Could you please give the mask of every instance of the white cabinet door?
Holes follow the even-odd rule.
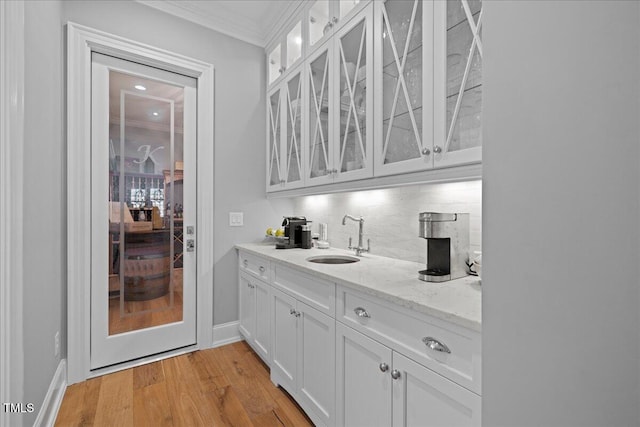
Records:
[[[284,96],[284,121],[285,131],[283,135],[281,164],[283,168],[284,189],[288,189],[300,187],[304,184],[304,162],[302,140],[303,98],[303,85],[302,68],[298,66],[298,69],[293,71],[286,79],[283,86]]]
[[[482,40],[481,36],[482,20],[482,3],[478,0],[454,0],[446,2],[434,2],[434,97],[435,101],[434,136],[434,166],[439,167],[481,161],[482,131]]]
[[[376,2],[375,15],[375,78],[377,99],[375,105],[376,129],[375,148],[375,175],[379,176],[427,169],[433,166],[433,2],[418,0],[387,0],[383,2]]]
[[[334,90],[336,94],[335,144],[333,160],[333,173],[335,182],[371,177],[373,173],[373,26],[373,5],[372,3],[335,33],[334,62],[337,66]]]
[[[272,353],[271,380],[276,384],[280,385],[291,393],[295,393],[296,385],[297,353],[297,321],[296,300],[293,298],[276,289],[272,289],[271,304],[272,336]]]
[[[284,184],[283,172],[284,170],[281,164],[281,158],[283,133],[283,129],[282,125],[283,117],[286,113],[282,100],[281,92],[281,88],[278,87],[268,94],[267,107],[267,133],[268,137],[267,146],[267,191],[275,191],[281,189]]]
[[[407,358],[393,351],[392,376],[397,377],[393,382],[393,426],[401,427],[410,426],[433,427],[468,427],[481,425],[481,397]]]
[[[336,425],[348,427],[372,427],[377,426],[386,427],[391,425],[392,419],[392,387],[390,373],[392,362],[392,351],[387,347],[336,321]]]
[[[334,82],[334,72],[333,44],[330,40],[310,56],[305,63],[305,71],[307,82],[307,107],[304,112],[307,114],[305,138],[306,152],[306,179],[305,185],[309,186],[313,185],[328,184],[334,181],[332,172],[333,166],[334,137],[331,131],[334,129],[334,96],[333,92]],[[321,5],[321,2],[316,2],[316,5]]]
[[[247,342],[250,342],[253,338],[256,325],[255,311],[256,309],[256,291],[255,286],[251,282],[252,278],[243,273],[241,273],[239,277],[239,318],[240,322],[239,329]]]
[[[254,280],[251,284],[255,287],[251,290],[255,293],[255,324],[253,338],[253,347],[267,364],[271,364],[271,347],[270,343],[271,337],[270,333],[271,329],[270,303],[271,287],[267,284],[259,280]]]
[[[318,418],[325,424],[329,426],[335,425],[335,320],[328,316],[298,301],[296,310],[301,314],[298,318],[298,364],[297,393],[301,406],[308,411],[313,411]]]

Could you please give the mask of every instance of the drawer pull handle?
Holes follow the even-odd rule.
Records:
[[[424,337],[422,340],[425,345],[431,349],[435,351],[447,353],[451,353],[450,349],[444,344],[432,337]]]
[[[359,317],[364,318],[369,318],[371,317],[365,309],[361,307],[358,307],[354,309],[355,314]]]
[[[260,266],[259,269],[260,272],[263,273],[265,272],[265,268],[264,266]]]
[[[395,380],[399,379],[401,376],[401,372],[395,369],[391,372],[391,377]]]
[[[389,367],[388,364],[383,362],[384,363],[380,363],[379,367],[380,371],[384,372],[388,371]]]
[[[243,264],[245,268],[248,267],[248,261],[249,260],[245,259],[243,260]]]

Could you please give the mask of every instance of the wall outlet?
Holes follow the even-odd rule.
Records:
[[[54,337],[54,356],[57,358],[61,357],[60,356],[60,333],[61,332],[57,331]]]
[[[229,212],[229,226],[243,226],[243,212]]]

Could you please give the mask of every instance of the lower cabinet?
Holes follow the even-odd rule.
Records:
[[[271,381],[286,389],[306,411],[308,416],[318,425],[335,425],[335,320],[313,308],[272,287],[271,305],[273,338],[273,355],[271,367]]]
[[[262,359],[265,363],[270,364],[271,360],[271,321],[270,304],[271,286],[264,282],[245,273],[240,273],[239,305],[239,315],[240,321],[239,330],[245,339]]]
[[[337,321],[336,330],[337,425],[350,427],[367,426],[480,426],[481,400],[479,396],[368,337]]]

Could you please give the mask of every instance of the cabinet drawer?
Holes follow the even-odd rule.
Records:
[[[337,311],[336,319],[394,349],[421,364],[465,387],[479,394],[481,389],[480,375],[481,365],[481,349],[480,334],[465,329],[377,298],[360,293],[338,286]],[[441,343],[441,351],[446,347],[450,352],[438,351],[432,347],[438,348]],[[430,346],[425,343],[428,337]]]
[[[273,286],[278,288],[299,300],[327,315],[335,318],[335,309],[336,287],[334,283],[313,276],[278,264],[274,264],[274,271]]]
[[[271,273],[270,262],[263,258],[246,252],[240,251],[239,254],[239,265],[240,271],[244,271],[254,276],[262,279],[268,282],[272,281],[271,280]]]

